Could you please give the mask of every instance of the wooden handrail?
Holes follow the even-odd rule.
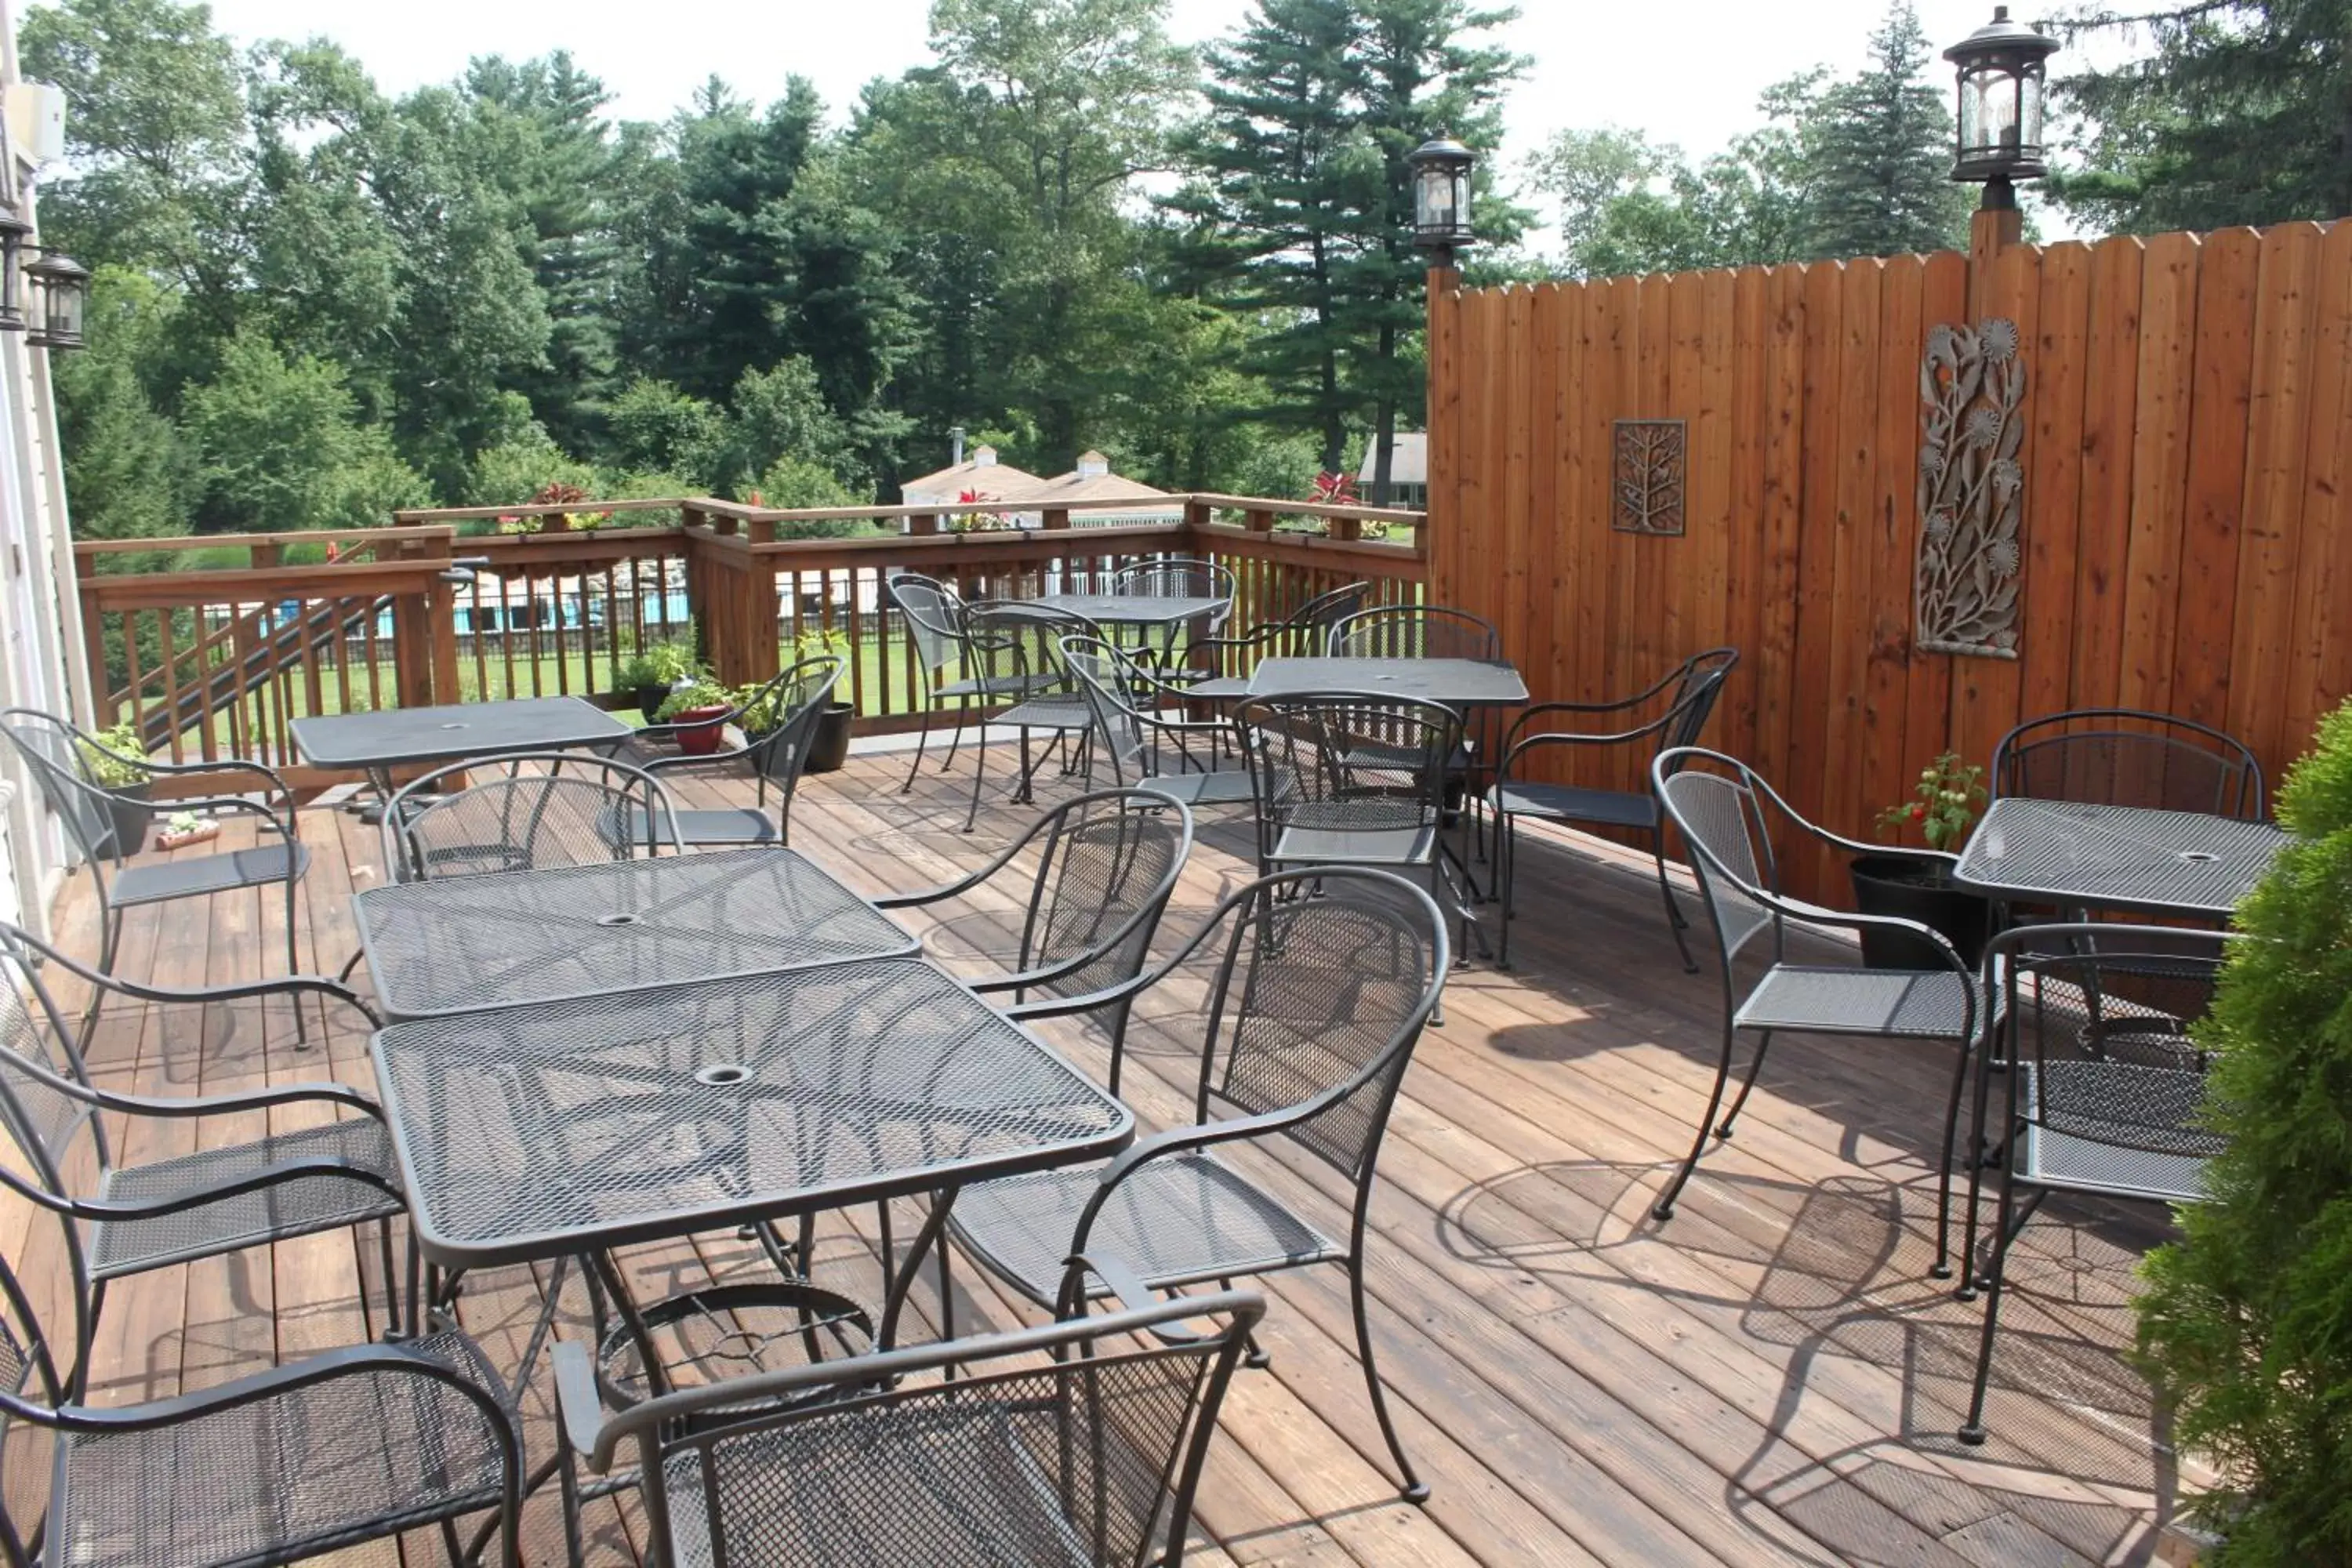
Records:
[[[374,528],[342,530],[305,530],[273,532],[212,535],[175,535],[153,539],[76,541],[72,546],[77,557],[125,553],[175,552],[222,548],[281,548],[290,543],[400,542],[404,543],[435,538],[454,539],[455,528]]]
[[[675,510],[682,507],[731,504],[676,498],[635,498],[624,500],[605,500],[457,508],[395,510],[393,514],[395,523],[404,529],[438,523],[530,516],[540,517],[575,513],[604,513],[624,511]]]

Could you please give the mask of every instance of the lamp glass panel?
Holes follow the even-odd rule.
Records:
[[[1415,227],[1423,233],[1445,234],[1454,232],[1462,220],[1456,195],[1458,171],[1432,163],[1418,170],[1415,185]]]

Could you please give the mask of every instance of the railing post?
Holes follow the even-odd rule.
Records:
[[[1067,508],[1045,509],[1042,513],[1042,529],[1048,531],[1067,531],[1070,527],[1070,513]]]
[[[935,536],[941,532],[940,515],[935,514],[915,514],[908,519],[909,535]]]

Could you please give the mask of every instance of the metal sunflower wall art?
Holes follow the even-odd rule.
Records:
[[[2027,380],[2015,321],[1993,318],[1978,326],[1937,325],[1929,333],[1922,366],[1923,434],[1916,492],[1921,528],[1916,589],[1916,647],[1927,651],[2016,658],[2021,555],[2023,402]]]

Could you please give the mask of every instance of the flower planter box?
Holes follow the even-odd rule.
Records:
[[[163,850],[174,850],[207,841],[217,837],[221,831],[218,823],[206,822],[184,830],[165,830],[157,836],[157,846]]]
[[[151,802],[152,781],[143,781],[136,784],[109,787],[112,799],[109,802],[114,844],[118,854],[124,857],[134,855],[144,847],[147,833],[157,813]]]

